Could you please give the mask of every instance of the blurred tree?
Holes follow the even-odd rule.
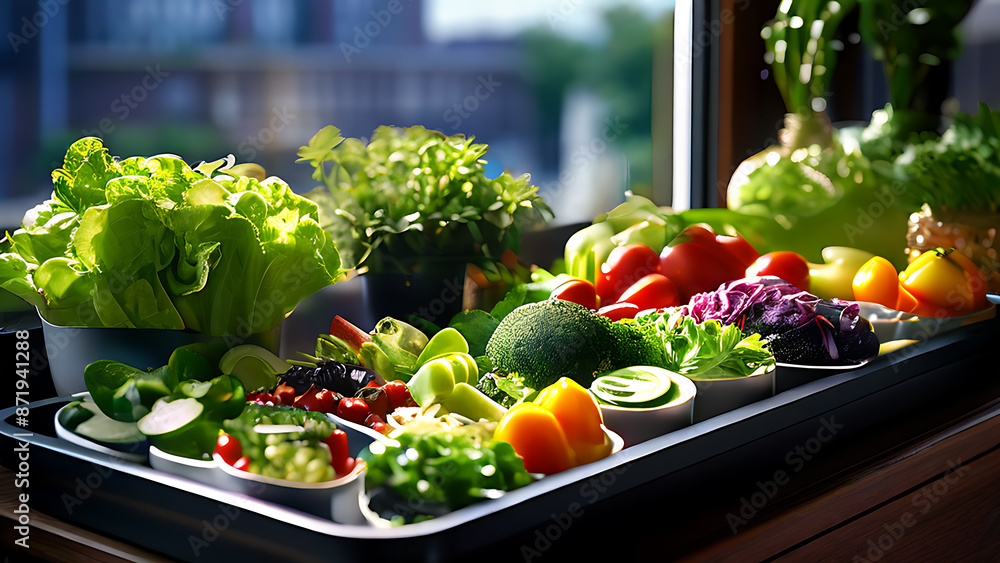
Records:
[[[673,41],[669,13],[654,21],[635,6],[618,5],[603,13],[605,32],[600,40],[590,43],[569,38],[548,27],[537,27],[523,34],[521,38],[527,69],[527,80],[533,89],[539,114],[537,121],[545,141],[543,162],[553,165],[558,164],[562,108],[566,93],[575,86],[594,92],[608,104],[608,117],[627,126],[617,143],[628,159],[630,166],[630,181],[634,189],[644,193],[652,183],[652,146],[651,142],[653,55],[655,45]]]

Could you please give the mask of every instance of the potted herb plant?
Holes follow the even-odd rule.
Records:
[[[518,251],[522,230],[529,224],[546,221],[553,215],[526,174],[517,178],[506,172],[495,178],[488,178],[484,168],[487,146],[462,135],[447,135],[421,127],[378,127],[370,141],[342,137],[338,128],[327,125],[298,151],[299,160],[314,167],[313,178],[323,185],[305,195],[318,204],[324,229],[332,235],[346,266],[363,272],[372,321],[390,315],[420,318],[440,326],[461,309],[466,267],[470,263],[486,268],[501,260],[506,250]]]

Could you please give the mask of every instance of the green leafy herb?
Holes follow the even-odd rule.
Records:
[[[326,126],[298,151],[299,160],[314,166],[313,178],[325,184],[306,195],[319,204],[323,225],[337,243],[347,267],[356,267],[365,262],[372,271],[412,273],[429,262],[451,261],[480,262],[498,261],[505,249],[517,250],[522,229],[526,223],[551,217],[551,212],[525,174],[517,178],[505,173],[493,180],[486,177],[483,165],[487,147],[461,135],[449,136],[420,127],[401,128],[382,126],[375,131],[369,144],[354,138],[343,139],[335,127]]]
[[[744,337],[737,325],[726,325],[714,320],[698,323],[693,319],[668,310],[667,312],[655,312],[639,316],[635,321],[639,329],[660,339],[664,347],[665,362],[660,367],[697,379],[724,379],[749,376],[760,370],[774,366],[775,360],[765,343],[761,341],[759,333]]]

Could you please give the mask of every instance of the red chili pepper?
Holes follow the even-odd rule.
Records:
[[[331,466],[335,469],[337,479],[347,474],[352,470],[354,465],[353,460],[349,454],[348,439],[346,433],[342,430],[338,428],[333,431],[324,441],[329,448],[331,455]]]

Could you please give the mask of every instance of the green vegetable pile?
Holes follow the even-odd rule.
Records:
[[[751,334],[745,337],[735,324],[725,325],[715,319],[699,323],[690,317],[669,311],[642,314],[635,320],[637,327],[644,333],[662,342],[664,360],[658,366],[698,380],[725,379],[748,376],[775,366],[775,358],[759,334]]]
[[[330,481],[335,478],[335,472],[330,463],[331,457],[329,450],[320,445],[337,427],[325,414],[282,405],[270,406],[250,403],[238,417],[223,422],[224,431],[238,439],[244,456],[249,459],[248,472],[272,478],[311,483]],[[255,431],[256,425],[290,425],[301,427],[300,431],[265,433]]]
[[[99,139],[87,137],[76,141],[68,150],[63,167],[53,172],[54,189],[51,198],[27,212],[20,228],[0,242],[0,286],[36,306],[47,321],[63,326],[188,329],[215,336],[236,335],[244,337],[273,328],[304,298],[341,278],[344,273],[336,246],[320,225],[316,204],[294,193],[283,180],[238,175],[264,176],[257,165],[234,165],[231,157],[192,168],[173,154],[122,159],[112,157]]]
[[[576,303],[559,299],[550,299],[521,306],[514,310],[499,323],[486,346],[486,352],[492,363],[494,375],[520,377],[525,387],[537,391],[554,383],[561,377],[569,377],[587,388],[597,374],[632,365],[660,365],[660,348],[655,340],[646,336],[632,324],[612,321]],[[503,383],[484,378],[479,386],[481,391],[497,400],[499,388]]]
[[[509,491],[530,484],[533,480],[510,444],[491,439],[492,432],[482,425],[475,424],[448,431],[406,432],[396,438],[398,445],[385,445],[381,442],[374,442],[363,455],[368,466],[366,477],[366,489],[372,496],[371,507],[379,512],[394,513],[393,519],[396,524],[418,521],[437,514],[441,514],[493,497],[500,491]],[[381,496],[379,489],[390,494]]]
[[[325,228],[332,234],[348,268],[366,263],[371,271],[410,273],[430,261],[498,262],[506,249],[517,251],[523,226],[531,221],[549,218],[552,213],[526,175],[515,178],[506,172],[493,180],[486,177],[483,163],[487,147],[461,135],[450,136],[420,127],[402,128],[383,126],[375,130],[369,143],[354,138],[344,139],[334,126],[326,126],[298,151],[299,158],[315,167],[313,178],[325,185],[306,195],[319,204]]]

